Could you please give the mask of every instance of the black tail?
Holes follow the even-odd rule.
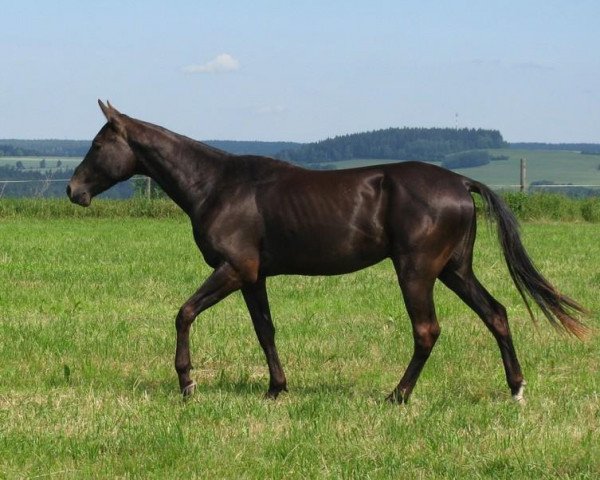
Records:
[[[499,241],[511,276],[518,290],[526,305],[530,315],[534,318],[527,296],[531,297],[551,323],[556,327],[561,326],[568,332],[582,339],[589,335],[589,329],[572,315],[577,312],[586,313],[585,309],[575,301],[557,291],[539,272],[528,255],[520,239],[518,221],[500,197],[485,185],[469,179],[466,185],[469,191],[478,193],[482,198],[485,204],[488,216],[497,223]]]

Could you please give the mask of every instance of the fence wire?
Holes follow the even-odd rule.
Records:
[[[59,197],[64,195],[64,189],[50,186],[53,184],[68,183],[70,178],[48,178],[44,179],[10,180],[0,180],[0,198],[5,197]],[[583,184],[534,184],[524,185],[518,184],[487,184],[492,190],[503,191],[522,191],[526,193],[536,193],[546,191],[566,192],[568,196],[578,197],[585,196],[600,196],[600,185],[596,184],[589,185]],[[103,196],[107,198],[129,198],[136,195],[152,198],[159,196],[160,188],[148,177],[136,175],[123,184],[128,185],[118,193],[111,188]],[[28,185],[33,187],[25,191],[11,192],[10,185]]]

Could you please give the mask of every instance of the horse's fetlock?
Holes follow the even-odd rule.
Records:
[[[180,375],[188,375],[191,369],[191,365],[189,364],[179,364],[175,363],[175,369],[179,376]]]

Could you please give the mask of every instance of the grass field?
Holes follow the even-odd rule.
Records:
[[[61,166],[58,168],[67,169],[74,168],[81,162],[82,158],[80,157],[0,157],[0,166],[8,165],[11,166],[16,166],[17,161],[21,161],[26,169],[39,170],[40,162],[42,159],[46,160],[46,168],[42,171],[51,171],[57,168],[57,162],[61,161]]]
[[[487,165],[474,168],[455,170],[460,173],[490,185],[518,185],[520,172],[520,158],[527,158],[527,183],[544,180],[560,183],[582,185],[600,185],[600,155],[583,155],[577,152],[565,151],[548,151],[505,149],[494,149],[489,151],[491,155],[497,156],[501,155],[508,156],[509,160],[499,161],[494,161]],[[384,163],[393,163],[398,160],[382,160],[355,159],[327,164],[335,168],[351,168],[360,166]],[[17,161],[21,160],[26,168],[38,169],[41,157],[0,157],[0,165],[15,165]],[[46,157],[47,169],[54,169],[57,161],[62,160],[62,168],[75,168],[80,162],[82,158],[74,157]]]
[[[498,186],[518,185],[520,178],[520,159],[525,158],[527,162],[527,183],[544,180],[567,184],[600,186],[600,156],[592,155],[583,155],[577,152],[563,151],[546,151],[503,149],[491,149],[490,154],[494,156],[507,155],[509,160],[493,161],[487,165],[474,168],[454,170],[459,173],[483,182],[489,185]],[[340,168],[348,168],[381,163],[392,163],[396,160],[377,160],[355,159],[328,164]]]
[[[600,474],[600,336],[583,343],[558,334],[541,318],[537,329],[528,316],[509,278],[490,229],[480,226],[476,263],[480,278],[507,307],[527,384],[525,407],[511,402],[495,342],[477,318],[441,285],[436,288],[442,335],[407,406],[393,406],[382,402],[404,370],[412,350],[410,327],[389,263],[350,275],[325,278],[281,277],[270,280],[271,305],[278,332],[278,345],[291,390],[276,402],[262,399],[268,381],[265,363],[240,295],[235,294],[202,315],[192,329],[192,358],[199,387],[191,401],[181,401],[173,368],[174,318],[178,308],[208,272],[193,244],[188,222],[181,217],[156,219],[26,219],[15,217],[0,221],[0,478],[428,478],[598,478]],[[600,307],[600,224],[572,223],[524,224],[524,241],[543,272],[558,286],[593,310],[588,323],[598,328]]]
[[[545,180],[557,183],[570,183],[578,185],[600,185],[600,156],[592,155],[583,155],[577,152],[559,151],[544,151],[501,149],[490,150],[490,155],[506,155],[510,159],[503,161],[493,161],[486,165],[474,168],[456,170],[457,172],[491,185],[514,185],[519,184],[520,166],[520,159],[525,157],[527,168],[527,183]]]

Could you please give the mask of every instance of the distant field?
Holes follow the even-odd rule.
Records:
[[[420,479],[453,478],[536,479],[541,478],[600,479],[600,334],[583,343],[556,333],[541,317],[537,327],[531,322],[501,260],[494,236],[483,224],[479,230],[475,262],[480,278],[507,307],[527,384],[525,406],[513,404],[506,386],[498,348],[480,320],[441,284],[436,287],[437,310],[443,330],[409,405],[393,406],[381,401],[397,382],[412,353],[412,334],[390,262],[354,274],[336,277],[277,277],[268,282],[282,360],[291,390],[275,402],[262,399],[268,380],[265,362],[240,295],[236,293],[200,316],[192,328],[193,374],[200,387],[188,403],[180,400],[173,364],[175,340],[174,318],[179,306],[209,272],[194,246],[188,220],[182,216],[169,219],[51,219],[11,218],[0,221],[0,478],[153,478]],[[600,224],[524,224],[525,243],[542,270],[560,289],[582,302],[593,312],[587,323],[598,328],[600,305],[599,289]]]
[[[454,170],[457,172],[488,184],[500,186],[519,184],[520,166],[520,159],[525,157],[527,166],[527,183],[543,180],[552,181],[556,183],[568,183],[580,185],[600,185],[600,156],[592,155],[583,155],[577,152],[563,151],[544,151],[501,149],[493,149],[489,152],[495,156],[503,155],[508,156],[509,160],[493,161],[489,164],[481,167]],[[324,164],[336,168],[351,168],[369,165],[388,163],[393,163],[400,160],[364,159],[355,159],[345,161],[328,163]]]
[[[26,169],[40,170],[40,161],[46,159],[46,171],[58,168],[73,168],[81,162],[82,158],[80,157],[0,157],[0,166],[8,165],[15,166],[18,161],[21,161]],[[62,163],[60,167],[57,167],[57,161]]]
[[[494,149],[489,152],[495,156],[503,155],[508,156],[509,160],[493,161],[487,165],[479,167],[466,169],[459,169],[454,171],[491,185],[497,186],[518,185],[520,169],[519,164],[520,158],[527,158],[527,183],[544,180],[560,183],[582,185],[600,185],[600,156],[594,155],[582,155],[577,152],[563,151],[549,151],[498,149]],[[22,161],[25,167],[29,169],[39,169],[40,159],[45,158],[47,164],[46,171],[55,169],[58,161],[62,162],[61,168],[73,168],[81,162],[82,158],[76,157],[0,157],[0,165],[15,165],[17,161]],[[354,159],[343,161],[309,165],[336,169],[358,167],[377,164],[394,163],[401,160],[377,159]]]
[[[581,185],[600,185],[600,156],[590,155],[583,155],[577,152],[559,151],[543,151],[499,149],[489,151],[493,155],[504,155],[509,156],[509,160],[503,161],[493,161],[487,165],[470,169],[464,169],[456,170],[457,172],[491,185],[506,185],[519,183],[520,165],[520,158],[525,158],[527,167],[527,183],[543,180],[552,181],[556,183],[569,183]]]

